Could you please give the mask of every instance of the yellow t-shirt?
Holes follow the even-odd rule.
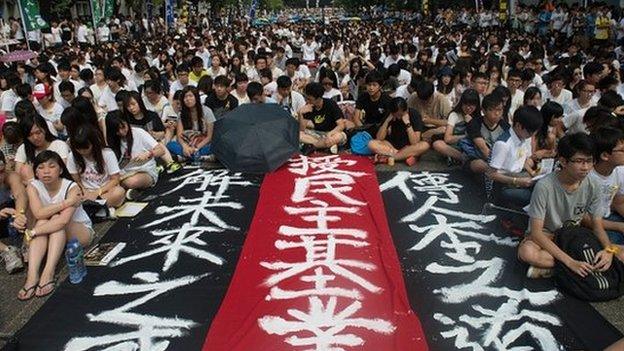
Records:
[[[192,70],[189,74],[189,80],[194,81],[192,82],[198,83],[201,78],[202,77],[208,75],[208,72],[204,69],[203,68],[199,75],[196,75]]]

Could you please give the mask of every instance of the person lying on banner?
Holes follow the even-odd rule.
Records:
[[[28,209],[28,201],[25,189],[18,174],[7,169],[4,154],[0,151],[0,219],[4,224],[2,227],[2,232],[14,231],[14,233],[23,232],[26,228],[28,222],[27,215],[33,216]],[[5,262],[5,268],[9,274],[16,272],[23,268],[23,264],[18,247],[6,245],[0,241],[0,256]]]
[[[135,200],[139,196],[141,190],[154,186],[156,184],[159,175],[155,159],[165,154],[164,146],[156,141],[149,133],[142,129],[137,127],[132,127],[123,117],[121,111],[116,111],[106,116],[107,144],[113,151],[119,162],[119,167],[121,171],[121,184],[126,190],[126,198],[131,201]]]
[[[490,169],[486,173],[494,183],[495,198],[501,203],[508,204],[515,208],[520,209],[529,204],[533,183],[532,174],[534,166],[531,156],[532,152],[531,142],[533,137],[540,128],[542,123],[542,117],[539,110],[532,106],[523,106],[515,111],[513,118],[513,126],[507,132],[497,139],[492,148],[489,164]]]
[[[308,84],[305,88],[305,95],[306,103],[298,112],[298,116],[300,127],[300,142],[313,148],[320,149],[329,149],[333,153],[337,153],[338,147],[346,144],[347,140],[347,136],[344,132],[347,126],[347,122],[343,117],[342,111],[334,100],[323,98],[324,92],[324,87],[319,83],[314,82]]]
[[[91,221],[81,205],[83,194],[77,183],[73,182],[61,157],[54,151],[47,150],[38,154],[34,160],[35,179],[31,181],[27,188],[28,197],[31,210],[37,222],[32,229],[25,229],[25,239],[29,246],[28,255],[28,271],[24,286],[18,293],[18,299],[23,301],[31,299],[35,296],[40,297],[46,296],[52,293],[56,286],[55,272],[57,264],[69,239],[76,238],[85,248],[93,241],[94,233]],[[42,272],[39,272],[45,256],[46,258]]]
[[[602,208],[603,218],[603,225],[612,244],[619,245],[621,253],[624,244],[624,166],[624,132],[621,128],[604,127],[591,134],[594,144],[594,158],[596,162],[589,176],[600,185],[600,196],[599,203]],[[619,257],[624,257],[620,252]]]
[[[94,201],[100,199],[104,200],[107,207],[112,208],[117,208],[123,204],[125,197],[125,189],[120,186],[120,171],[117,158],[111,149],[102,144],[102,140],[94,126],[87,124],[83,124],[76,129],[75,133],[70,134],[71,141],[70,146],[71,152],[68,157],[67,168],[75,182],[79,184],[84,193],[84,199]]]
[[[601,190],[599,185],[589,175],[594,163],[594,146],[590,137],[584,133],[575,133],[564,136],[559,142],[557,152],[561,169],[546,176],[537,182],[531,197],[528,212],[530,218],[528,234],[518,247],[518,257],[530,265],[526,275],[530,278],[539,278],[550,277],[556,260],[562,263],[578,275],[585,277],[593,271],[605,271],[610,267],[615,254],[624,259],[618,246],[612,244],[604,228],[600,203]],[[575,260],[559,248],[555,242],[555,235],[566,235],[566,231],[580,227],[582,223],[592,227],[586,229],[598,238],[604,249],[597,253],[593,264],[583,261]]]
[[[420,115],[415,109],[408,109],[406,101],[400,97],[392,98],[389,108],[390,113],[377,132],[376,139],[369,142],[367,147],[379,158],[380,156],[389,158],[390,165],[395,161],[403,161],[410,166],[414,165],[419,157],[429,149],[430,145],[421,139],[421,133],[425,129]]]

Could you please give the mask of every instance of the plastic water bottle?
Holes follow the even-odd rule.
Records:
[[[20,235],[17,230],[14,226],[14,218],[15,217],[11,216],[8,219],[7,232],[9,239],[10,243],[15,246],[18,244]]]
[[[66,245],[66,257],[68,266],[69,274],[69,279],[72,284],[79,284],[83,280],[87,273],[86,267],[84,261],[84,252],[83,248],[80,244],[76,238],[72,238]]]
[[[201,157],[199,153],[200,152],[195,152],[192,157],[192,165],[195,166],[200,166],[201,164]]]

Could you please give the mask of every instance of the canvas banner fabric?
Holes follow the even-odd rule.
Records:
[[[127,350],[201,350],[210,321],[216,313],[230,281],[253,214],[261,180],[258,176],[245,176],[224,170],[207,171],[197,169],[160,181],[152,192],[150,204],[136,218],[118,220],[100,242],[125,242],[126,246],[107,267],[88,267],[88,275],[80,285],[64,282],[7,346],[7,350]]]
[[[207,336],[203,351],[305,350],[427,350],[427,344],[417,316],[410,309],[372,163],[364,158],[334,155],[319,157],[299,156],[277,171],[266,176],[261,188],[257,209],[231,285]]]
[[[413,172],[401,171],[397,172],[380,172],[378,176],[395,245],[399,255],[411,305],[421,319],[431,350],[500,350],[523,349],[546,350],[602,350],[621,338],[622,334],[588,304],[560,294],[555,288],[551,279],[526,279],[527,266],[517,259],[518,238],[509,236],[500,228],[498,216],[505,214],[484,211],[483,191],[466,173]]]

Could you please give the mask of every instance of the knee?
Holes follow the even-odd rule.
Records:
[[[446,144],[443,140],[435,140],[432,145],[434,150],[439,151],[440,151],[445,148]]]
[[[518,258],[522,261],[526,263],[531,264],[537,261],[538,251],[535,246],[531,243],[524,241],[519,245],[518,250]]]

